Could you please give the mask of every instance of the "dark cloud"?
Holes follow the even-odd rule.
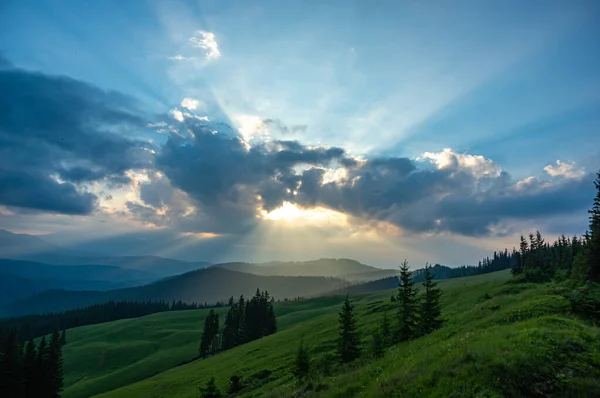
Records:
[[[0,173],[2,180],[0,204],[17,207],[69,214],[89,214],[93,209],[97,197],[85,191],[85,182],[104,181],[113,187],[127,183],[126,170],[151,166],[152,154],[148,142],[130,138],[146,125],[144,118],[131,99],[115,92],[107,92],[82,82],[65,77],[47,75],[14,68],[0,68],[0,162]]]

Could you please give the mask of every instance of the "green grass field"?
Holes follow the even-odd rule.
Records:
[[[199,397],[198,388],[214,375],[220,388],[225,391],[230,375],[242,374],[248,387],[238,396],[290,397],[303,390],[303,396],[361,397],[426,396],[438,397],[567,396],[600,396],[600,330],[570,315],[568,302],[550,285],[510,284],[508,271],[479,276],[455,279],[439,282],[444,290],[443,315],[447,322],[443,328],[427,336],[391,347],[382,359],[371,359],[369,351],[370,337],[379,324],[385,310],[392,319],[396,304],[390,301],[391,291],[353,296],[365,347],[362,359],[343,367],[331,362],[335,347],[337,316],[343,297],[335,296],[277,304],[279,331],[275,334],[208,358],[177,366],[195,355],[206,310],[161,313],[150,316],[73,329],[68,332],[68,344],[64,347],[66,386],[63,397],[86,397],[98,394],[103,397]],[[310,351],[314,372],[310,389],[296,383],[291,374],[291,366],[301,335]],[[226,309],[219,311],[223,318]]]

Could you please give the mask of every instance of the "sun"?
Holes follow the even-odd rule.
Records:
[[[285,201],[281,206],[269,212],[261,209],[260,217],[266,220],[279,221],[298,224],[321,224],[325,223],[332,224],[343,224],[347,223],[347,217],[345,214],[329,209],[321,207],[307,208],[302,208],[292,203]]]

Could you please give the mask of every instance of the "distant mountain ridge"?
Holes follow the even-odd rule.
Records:
[[[210,303],[227,300],[231,296],[238,297],[242,294],[250,297],[257,289],[266,290],[277,299],[315,296],[343,288],[349,283],[338,278],[307,276],[263,276],[233,271],[216,267],[199,270],[163,279],[147,285],[106,291],[84,291],[50,290],[0,307],[0,316],[4,317],[62,311],[113,300],[148,301],[165,301],[180,300],[188,302]]]
[[[238,262],[215,264],[210,268],[219,268],[265,276],[311,276],[334,277],[344,279],[350,282],[363,282],[376,280],[397,275],[399,271],[391,269],[383,269],[377,268],[363,264],[355,260],[342,258],[338,259],[332,258],[322,258],[322,259],[306,261],[254,263]]]

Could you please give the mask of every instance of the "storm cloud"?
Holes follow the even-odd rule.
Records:
[[[97,200],[96,195],[88,191],[85,184],[98,181],[105,182],[110,185],[128,183],[127,170],[149,166],[152,162],[151,146],[144,140],[133,138],[146,122],[132,99],[118,93],[104,91],[85,83],[67,77],[46,75],[12,67],[5,63],[5,67],[0,69],[0,161],[0,204],[13,207],[68,214],[88,214],[93,211]]]

